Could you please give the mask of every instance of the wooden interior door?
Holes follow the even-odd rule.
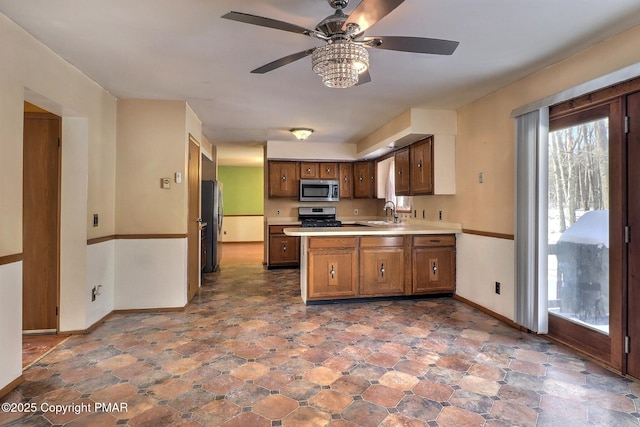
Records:
[[[188,175],[187,179],[188,183],[188,228],[187,232],[188,244],[188,259],[187,266],[188,288],[188,300],[191,300],[196,294],[199,288],[200,282],[200,271],[201,273],[199,258],[201,246],[200,241],[200,173],[201,157],[199,145],[190,135],[189,146]]]
[[[23,330],[33,332],[55,332],[58,328],[60,212],[60,153],[61,121],[60,117],[47,113],[24,113],[23,159]]]
[[[626,299],[627,303],[627,335],[629,343],[626,363],[627,373],[636,378],[640,378],[640,315],[640,263],[640,169],[637,164],[640,160],[640,93],[635,93],[627,97],[627,114],[629,118],[629,128],[627,145],[628,195],[628,225],[630,229],[628,247],[628,295]]]

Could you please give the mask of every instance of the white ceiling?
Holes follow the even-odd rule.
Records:
[[[292,127],[310,127],[316,130],[309,141],[354,143],[409,108],[418,107],[454,109],[640,23],[640,1],[629,0],[407,0],[366,32],[367,36],[401,35],[457,40],[461,44],[452,56],[427,55],[379,50],[370,50],[371,83],[347,89],[327,89],[312,71],[308,57],[263,75],[249,74],[251,70],[287,55],[320,45],[320,41],[302,35],[221,19],[221,15],[233,10],[290,22],[309,29],[334,11],[325,0],[0,0],[0,11],[117,97],[180,100],[186,100],[202,121],[204,134],[220,149],[221,163],[230,144],[261,150],[258,144],[268,140],[294,140],[287,130]],[[351,0],[347,15],[360,1]]]

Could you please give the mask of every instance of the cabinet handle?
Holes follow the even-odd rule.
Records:
[[[423,162],[419,161],[417,167],[421,169],[422,169],[422,163]]]
[[[402,175],[402,169],[399,169],[398,172],[399,175]]]
[[[364,179],[362,175],[359,177],[360,182],[363,182]]]
[[[347,181],[348,183],[348,178],[345,174],[344,179],[345,184]]]
[[[437,263],[435,262],[433,262],[432,268],[434,276],[435,275],[437,274]]]
[[[281,178],[283,182],[286,181],[286,176],[283,175]]]
[[[326,170],[327,173],[330,173],[331,172],[331,168],[329,167],[327,167]]]
[[[382,262],[380,272],[381,274],[381,278],[384,278],[385,269],[384,266],[384,262],[383,264]]]
[[[331,274],[331,278],[334,279],[335,271],[334,272],[334,267],[335,266],[331,265],[331,269],[330,274]]]
[[[287,249],[287,247],[285,243],[283,246],[283,253],[285,253]]]

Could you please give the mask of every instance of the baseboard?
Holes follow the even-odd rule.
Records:
[[[88,334],[96,329],[99,325],[105,321],[114,314],[114,311],[111,311],[104,316],[100,319],[91,325],[86,329],[80,330],[60,331],[57,335],[84,335]]]
[[[454,299],[456,299],[489,315],[490,316],[495,318],[510,326],[522,331],[527,332],[531,332],[523,326],[518,324],[510,319],[474,302],[467,299],[456,294],[454,294]]]
[[[149,313],[172,312],[179,312],[184,311],[188,304],[182,307],[151,308],[139,309],[125,309],[115,310],[111,313],[116,314],[126,314],[145,313]]]
[[[12,391],[17,387],[24,382],[24,377],[25,376],[21,375],[19,377],[1,389],[0,390],[0,398],[2,398]]]

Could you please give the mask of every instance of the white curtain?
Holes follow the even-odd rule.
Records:
[[[396,205],[395,184],[395,162],[392,157],[389,166],[389,170],[386,182],[385,197],[385,202],[392,201]]]
[[[548,332],[547,228],[547,191],[548,108],[543,108],[516,117],[516,161],[515,174],[516,186],[515,265],[515,322],[537,333],[544,334]]]

